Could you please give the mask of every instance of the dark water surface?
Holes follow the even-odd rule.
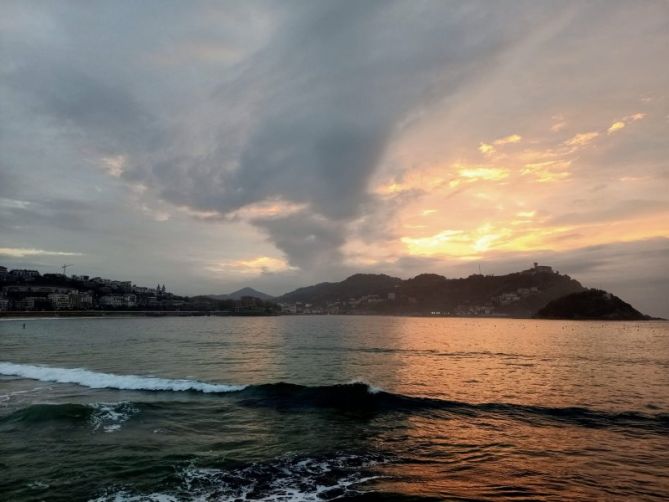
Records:
[[[333,316],[329,317],[80,319],[0,321],[0,500],[270,500],[669,500],[669,322],[615,323],[482,319],[447,319]]]

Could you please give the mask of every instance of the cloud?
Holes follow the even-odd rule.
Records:
[[[622,121],[615,121],[607,130],[608,134],[611,134],[624,128],[626,124]]]
[[[248,259],[226,260],[208,266],[206,269],[216,273],[222,273],[231,274],[237,273],[245,275],[258,275],[284,272],[295,269],[287,264],[285,260],[279,258],[264,256],[258,256]]]
[[[103,167],[107,172],[110,175],[114,177],[120,177],[124,172],[127,161],[126,157],[123,155],[116,155],[114,156],[110,156],[102,157],[101,160]]]
[[[480,143],[478,149],[481,153],[486,154],[491,154],[495,152],[495,148],[491,145],[486,143]]]
[[[470,181],[484,180],[497,181],[507,178],[509,174],[508,170],[502,168],[492,167],[462,167],[458,169],[458,176],[463,179]]]
[[[494,142],[495,145],[501,145],[512,144],[520,142],[522,139],[521,135],[516,134],[512,134],[496,140]]]
[[[644,113],[635,113],[625,117],[622,119],[615,122],[607,129],[607,133],[610,135],[626,127],[627,123],[634,122],[642,119],[647,115]]]
[[[452,95],[494,67],[494,58],[512,44],[520,26],[548,15],[538,10],[521,21],[514,14],[515,8],[500,14],[500,20],[492,24],[465,5],[431,3],[428,16],[424,6],[402,3],[338,2],[290,5],[271,11],[276,27],[264,49],[245,57],[223,58],[231,67],[228,75],[204,97],[207,106],[182,122],[170,120],[161,109],[155,107],[142,86],[126,86],[127,68],[114,79],[108,68],[96,74],[99,63],[67,57],[64,51],[47,56],[36,51],[25,54],[31,65],[16,64],[10,73],[10,83],[16,92],[35,104],[35,111],[53,116],[73,132],[81,133],[84,146],[100,153],[109,174],[146,187],[167,201],[200,212],[214,211],[227,216],[247,207],[278,199],[290,204],[307,205],[318,218],[312,218],[309,227],[321,221],[327,234],[329,228],[356,219],[372,198],[367,187],[400,123],[417,108]],[[90,30],[66,32],[75,44],[93,43]],[[273,239],[272,224],[258,223]],[[177,11],[164,10],[164,17],[176,17]],[[102,23],[100,38],[110,27]],[[515,142],[516,135],[499,141]],[[202,130],[202,135],[194,138],[193,131]],[[293,247],[276,242],[278,248]],[[290,258],[296,264],[300,253]]]
[[[288,263],[292,266],[312,270],[322,267],[331,267],[342,262],[342,255],[340,249],[346,240],[346,232],[343,224],[311,213],[307,211],[302,211],[290,215],[272,218],[261,218],[254,220],[254,224],[266,231],[269,238],[288,258]]]
[[[18,248],[8,248],[0,248],[0,256],[3,256],[15,258],[21,258],[35,256],[82,256],[82,253],[74,252],[52,251],[38,249]]]
[[[582,146],[586,145],[595,139],[599,136],[599,132],[595,131],[590,131],[592,132],[580,133],[575,135],[571,138],[565,141],[565,145],[572,146]]]
[[[571,212],[565,213],[551,219],[546,223],[556,225],[594,223],[618,221],[628,219],[633,219],[643,216],[655,214],[669,213],[669,205],[666,201],[656,200],[631,199],[609,203],[604,207],[601,207],[601,203],[594,208],[589,210],[577,212]]]
[[[85,251],[86,264],[109,276],[117,273],[158,276],[189,293],[236,277],[280,290],[297,282],[335,279],[357,268],[470,271],[472,255],[485,256],[490,263],[523,263],[536,254],[667,234],[661,204],[667,173],[667,74],[657,70],[667,58],[666,4],[646,1],[643,5],[533,2],[302,2],[117,2],[113,3],[6,1],[0,23],[0,198],[0,241],[5,248]],[[410,256],[405,237],[424,249],[448,236],[458,256]],[[232,272],[212,274],[206,267],[223,264]],[[45,256],[42,262],[56,266],[61,259]],[[140,257],[134,250],[137,243],[146,243]],[[449,229],[463,235],[440,235]]]

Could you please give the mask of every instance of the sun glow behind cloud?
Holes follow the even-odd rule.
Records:
[[[606,10],[583,2],[478,3],[428,2],[416,8],[410,1],[379,9],[366,2],[304,5],[287,3],[272,8],[250,1],[233,7],[181,2],[156,9],[151,2],[132,4],[133,16],[110,16],[117,8],[71,9],[66,3],[9,2],[2,44],[9,61],[2,87],[8,120],[0,121],[3,163],[0,174],[0,245],[13,249],[55,250],[86,249],[86,259],[102,273],[161,275],[189,292],[233,277],[282,290],[363,270],[403,275],[424,270],[449,273],[461,260],[530,255],[667,235],[668,83],[662,64],[667,60],[666,6],[663,2],[607,3]],[[7,262],[30,264],[29,255],[55,266],[61,258],[13,251]],[[321,30],[323,19],[333,20],[333,30]],[[49,30],[36,29],[35,18]]]
[[[218,262],[207,267],[211,272],[229,274],[240,273],[238,274],[257,276],[263,274],[278,273],[290,270],[295,270],[286,261],[280,258],[265,256],[259,256],[249,259],[225,260]]]
[[[475,141],[468,153],[459,153],[457,161],[450,163],[442,158],[436,163],[412,168],[380,186],[378,192],[392,198],[412,193],[408,207],[397,215],[398,222],[395,227],[402,245],[396,248],[396,254],[448,259],[478,259],[502,254],[568,250],[584,246],[628,239],[642,239],[668,234],[669,228],[658,215],[667,212],[667,207],[639,217],[621,211],[614,223],[599,224],[588,220],[589,211],[596,211],[584,200],[579,203],[584,216],[574,216],[569,223],[562,223],[554,216],[556,201],[567,201],[576,181],[585,175],[583,155],[595,155],[603,145],[610,149],[623,137],[625,124],[642,120],[646,115],[638,111],[610,125],[584,132],[570,133],[563,118],[559,128],[552,127],[550,136],[526,133],[504,136],[489,142]],[[638,178],[622,177],[615,182],[627,182]],[[441,218],[424,219],[437,212]],[[566,212],[562,205],[558,214]]]

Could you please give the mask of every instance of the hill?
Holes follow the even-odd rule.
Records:
[[[575,293],[564,296],[550,302],[537,313],[537,317],[551,319],[573,319],[630,320],[645,320],[649,318],[618,297],[602,290],[594,289]]]
[[[367,295],[386,295],[390,292],[394,291],[395,287],[403,282],[401,279],[382,274],[356,274],[340,282],[333,283],[327,282],[297,289],[278,297],[277,301],[288,303],[309,303],[321,305],[341,299],[355,298]]]
[[[259,291],[253,288],[249,287],[245,287],[228,294],[212,295],[208,295],[208,297],[217,300],[239,300],[244,297],[252,297],[257,298],[263,300],[269,300],[274,298],[273,296]]]
[[[333,283],[327,282],[301,288],[276,298],[277,302],[288,304],[305,304],[313,312],[347,313],[425,314],[438,313],[442,315],[498,315],[531,316],[539,309],[556,298],[585,289],[578,281],[554,271],[550,267],[536,266],[521,272],[498,276],[486,276],[478,274],[459,279],[451,279],[435,274],[422,274],[407,280],[380,274],[356,274],[340,282]]]

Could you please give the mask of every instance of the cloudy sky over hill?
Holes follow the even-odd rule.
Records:
[[[321,280],[338,280],[356,271],[383,272],[405,277],[429,270],[453,277],[477,272],[502,273],[529,267],[533,261],[545,262],[589,285],[607,288],[647,313],[669,315],[669,64],[669,3],[662,1],[521,2],[373,1],[210,2],[126,1],[37,2],[4,0],[0,28],[0,264],[56,271],[63,262],[74,264],[70,272],[131,279],[140,284],[164,283],[180,294],[231,291],[247,284],[274,294]]]

